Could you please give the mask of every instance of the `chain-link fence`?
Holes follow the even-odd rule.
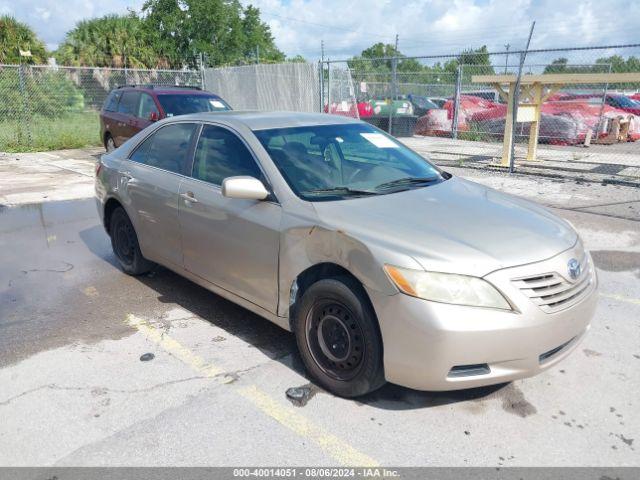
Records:
[[[532,50],[527,52],[466,53],[461,55],[383,58],[373,59],[363,58],[323,62],[322,76],[329,84],[322,89],[324,109],[336,114],[355,116],[404,139],[406,143],[442,164],[478,166],[507,165],[511,157],[524,168],[541,173],[546,169],[584,174],[595,172],[636,182],[640,180],[640,45],[569,49]],[[632,73],[634,80],[621,82],[609,74]],[[339,85],[355,85],[353,90],[334,86],[335,72],[341,72]],[[573,74],[592,74],[589,82]],[[520,72],[522,84],[517,90],[514,85]],[[509,103],[510,93],[517,107]],[[512,130],[514,148],[510,151]],[[524,160],[547,160],[543,162],[528,162]]]
[[[41,150],[99,144],[98,112],[110,89],[126,84],[181,85],[199,86],[220,95],[235,109],[321,112],[359,118],[404,139],[412,147],[444,165],[492,166],[513,159],[526,168],[541,172],[549,168],[580,172],[600,171],[638,181],[640,174],[640,80],[617,82],[601,75],[588,84],[568,81],[572,74],[617,74],[623,72],[640,73],[640,45],[569,49],[532,50],[527,52],[477,52],[449,55],[368,59],[364,58],[314,63],[291,63],[207,69],[200,71],[144,70],[77,67],[0,65],[0,150]],[[521,72],[523,84],[516,90],[513,82]],[[508,103],[511,98],[518,96],[517,109]],[[513,135],[513,155],[510,150],[511,131]],[[546,162],[523,162],[534,158]],[[519,62],[527,53],[521,70]],[[539,83],[528,81],[536,75]]]
[[[314,63],[292,63],[264,64],[218,68],[208,68],[204,70],[204,83],[207,90],[214,92],[224,98],[234,109],[242,110],[320,112],[320,95],[318,73],[318,65]]]
[[[100,144],[98,113],[108,93],[115,87],[128,84],[179,85],[201,86],[201,71],[144,70],[126,69],[14,65],[0,65],[0,151],[31,150],[44,150],[54,148],[69,148]]]

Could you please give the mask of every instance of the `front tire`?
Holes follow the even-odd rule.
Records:
[[[320,386],[341,397],[357,397],[373,391],[384,385],[383,359],[382,342],[375,314],[361,286],[350,277],[340,277],[332,279],[323,279],[310,286],[303,296],[295,314],[295,332],[298,348],[308,373]]]
[[[109,231],[113,250],[123,271],[130,275],[140,275],[146,273],[153,267],[153,263],[149,261],[142,255],[135,230],[128,216],[122,207],[117,207],[112,213],[109,225]]]

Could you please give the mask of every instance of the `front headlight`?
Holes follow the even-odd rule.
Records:
[[[392,281],[402,293],[427,300],[451,304],[512,310],[511,306],[498,290],[488,282],[480,278],[462,275],[414,270],[389,265],[385,265],[385,270]]]

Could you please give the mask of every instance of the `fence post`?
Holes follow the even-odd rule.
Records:
[[[392,57],[392,70],[390,94],[389,117],[388,134],[393,135],[392,125],[393,121],[393,107],[394,101],[397,96],[397,57]]]
[[[200,86],[202,90],[208,90],[205,86],[205,70],[203,56],[202,52],[200,52],[199,55],[200,76],[200,78],[201,83]]]
[[[18,68],[19,76],[19,86],[20,94],[22,101],[22,112],[24,117],[23,122],[25,126],[26,133],[27,139],[27,143],[30,147],[32,143],[31,124],[31,117],[29,105],[29,93],[27,88],[26,75],[25,71],[27,66],[21,63]]]
[[[331,65],[329,59],[327,62],[327,109],[328,113],[331,113]]]
[[[517,114],[519,105],[520,87],[522,73],[526,56],[526,50],[520,53],[520,59],[518,73],[514,87],[513,96],[511,127],[511,142],[509,156],[509,169],[510,173],[513,173],[515,168],[515,144],[516,140]]]
[[[461,82],[463,65],[459,64],[456,73],[456,78],[454,98],[453,112],[452,119],[452,138],[457,140],[458,134],[458,120],[460,103],[461,87]]]
[[[323,113],[324,109],[324,61],[319,61],[319,93],[320,103],[319,110],[320,108],[320,113]]]
[[[609,84],[607,82],[603,89],[603,93],[601,105],[598,122],[596,127],[595,138],[597,143],[600,130],[603,125],[603,120],[604,108],[606,104],[606,100],[608,89]],[[608,73],[610,74],[612,69],[612,65],[610,62],[608,68]]]

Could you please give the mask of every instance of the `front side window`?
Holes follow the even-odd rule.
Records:
[[[338,124],[263,130],[257,130],[253,132],[270,155],[279,170],[294,192],[303,199],[314,201],[339,199],[351,196],[376,195],[392,193],[413,188],[418,188],[438,183],[448,178],[425,159],[391,137],[366,124]]]
[[[238,136],[226,129],[210,125],[204,125],[196,149],[192,174],[193,178],[201,180],[220,186],[225,178],[235,176],[250,176],[260,179],[262,174],[251,153]]]
[[[165,126],[159,129],[138,146],[130,157],[130,160],[176,173],[186,174],[186,166],[188,162],[188,155],[191,142],[197,126],[192,123],[179,123]]]
[[[154,113],[159,116],[158,110],[152,97],[149,94],[143,93],[141,95],[139,107],[137,117],[148,120],[150,119],[152,114]]]
[[[157,97],[160,104],[168,117],[187,114],[202,112],[224,111],[232,109],[223,100],[216,96],[204,94],[158,94]]]
[[[125,91],[122,96],[118,105],[118,112],[123,114],[130,115],[136,115],[139,97],[139,93],[135,91]]]

